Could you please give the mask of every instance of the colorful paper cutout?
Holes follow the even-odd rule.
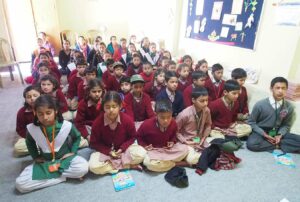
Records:
[[[219,40],[220,37],[218,36],[215,30],[209,35],[208,34],[208,39],[211,41],[215,41]]]
[[[233,0],[231,12],[231,14],[241,14],[242,12],[243,4],[243,0]]]
[[[245,26],[246,29],[247,27],[251,28],[252,24],[254,21],[254,15],[252,12],[249,17]]]
[[[228,37],[229,27],[222,27],[221,34],[220,32],[220,37],[225,38],[227,38]]]
[[[224,13],[222,24],[226,25],[235,26],[237,21],[237,15],[225,14]]]
[[[198,33],[200,29],[200,20],[195,20],[194,22],[194,26],[193,31],[194,33]]]
[[[205,18],[203,18],[201,22],[201,26],[199,31],[202,32],[206,31],[205,30],[206,23],[207,19]]]

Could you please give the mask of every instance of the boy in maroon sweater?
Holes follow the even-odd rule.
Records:
[[[172,103],[167,100],[160,100],[156,102],[155,109],[157,116],[150,119],[145,120],[142,124],[138,130],[137,135],[138,144],[144,147],[147,151],[145,158],[143,163],[149,170],[157,172],[164,172],[169,170],[176,165],[183,165],[183,163],[188,164],[182,161],[188,153],[188,146],[178,143],[176,137],[177,129],[177,125],[175,121],[172,117]]]
[[[24,107],[20,108],[17,114],[16,127],[16,131],[20,137],[14,146],[14,153],[16,157],[22,156],[28,154],[28,150],[25,141],[27,128],[26,127],[28,124],[33,123],[34,119],[33,106],[36,99],[40,96],[41,92],[40,93],[40,88],[36,86],[29,86],[25,88],[23,92],[23,96],[25,100]]]
[[[106,70],[102,75],[102,80],[105,85],[106,86],[110,77],[112,77],[114,74],[114,67],[113,69],[114,60],[112,59],[107,59],[106,63],[105,61],[106,67],[107,69]]]
[[[69,81],[69,85],[67,95],[68,101],[68,105],[70,109],[71,110],[75,110],[77,109],[78,101],[78,97],[77,93],[78,91],[78,87],[79,83],[83,80],[84,74],[84,72],[87,66],[87,64],[84,58],[82,57],[76,59],[76,67],[77,73],[72,76]]]
[[[231,73],[231,75],[232,79],[237,81],[241,87],[240,94],[237,101],[238,101],[239,106],[237,118],[238,118],[238,120],[244,121],[248,119],[249,114],[248,103],[247,89],[243,86],[247,77],[247,73],[244,69],[240,68],[235,68]]]
[[[185,107],[189,107],[189,106],[193,105],[192,100],[192,96],[191,98],[192,92],[192,90],[197,87],[204,87],[207,75],[204,72],[200,71],[196,71],[192,72],[192,77],[193,83],[186,88],[183,92],[183,96],[184,102]]]
[[[136,132],[134,123],[130,117],[124,113],[120,112],[122,102],[118,92],[110,91],[104,95],[102,107],[104,111],[94,122],[92,126],[92,130],[90,142],[90,147],[96,151],[90,156],[89,165],[90,171],[96,174],[116,173],[119,169],[139,168],[137,165],[143,161],[145,154],[145,150],[141,147],[137,145],[132,145],[136,137]]]
[[[142,73],[142,67],[141,58],[139,54],[134,54],[133,56],[132,63],[129,63],[128,66],[126,74],[129,78],[130,77],[133,75]]]
[[[144,120],[148,119],[155,116],[155,115],[151,106],[151,101],[150,96],[143,92],[144,83],[145,83],[143,79],[140,75],[133,75],[130,80],[132,87],[132,92],[126,95],[124,101],[124,105],[125,113],[131,117],[134,120],[135,124],[137,130]]]
[[[123,76],[120,80],[120,86],[121,90],[119,94],[120,94],[121,100],[124,101],[125,96],[130,93],[131,89],[131,87],[130,78],[126,76]]]
[[[181,63],[183,64],[179,64],[178,69],[179,76],[178,81],[178,86],[177,90],[181,91],[182,93],[191,83],[192,82],[188,79],[190,72],[189,66],[185,63]]]
[[[78,97],[78,102],[82,101],[81,100],[85,98],[85,92],[89,81],[95,79],[96,77],[97,72],[96,68],[95,68],[91,66],[87,68],[86,68],[84,72],[84,77],[83,81],[80,82],[78,86],[78,93],[77,91]]]
[[[120,85],[120,81],[124,75],[123,76],[124,69],[125,71],[125,66],[120,62],[115,62],[112,66],[114,70],[114,72],[112,76],[107,80],[106,86],[106,90],[109,91],[115,91],[120,92],[121,90]]]
[[[143,65],[143,72],[141,73],[140,74],[143,79],[144,79],[145,83],[152,82],[153,80],[154,75],[153,68],[152,64],[149,62],[144,62]]]
[[[209,96],[209,101],[213,101],[223,96],[224,84],[224,82],[226,81],[222,80],[223,74],[223,69],[222,65],[218,64],[214,64],[212,67],[212,78],[206,80],[205,86],[208,92]]]
[[[237,117],[239,105],[237,101],[240,91],[240,87],[237,81],[233,80],[227,80],[224,85],[224,96],[214,101],[209,103],[209,107],[211,112],[212,124],[213,122],[212,129],[213,129],[210,135],[213,137],[218,137],[222,138],[226,135],[241,137],[249,135],[251,131],[251,127],[247,124],[243,124],[237,123]]]

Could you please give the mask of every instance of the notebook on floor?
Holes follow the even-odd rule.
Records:
[[[132,176],[128,170],[124,170],[126,171],[121,171],[115,174],[112,174],[112,178],[115,190],[116,191],[121,191],[125,189],[127,189],[131,187],[135,186],[135,182],[133,180]]]

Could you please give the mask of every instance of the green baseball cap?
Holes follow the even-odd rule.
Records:
[[[136,74],[132,76],[130,80],[130,82],[131,84],[139,82],[144,83],[145,83],[144,79],[138,74]]]

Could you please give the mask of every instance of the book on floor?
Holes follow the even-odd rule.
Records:
[[[112,174],[112,178],[115,190],[115,191],[119,191],[130,188],[131,187],[135,186],[135,183],[132,177],[132,176],[128,170],[124,170],[126,171],[121,171],[115,174]]]
[[[277,164],[284,165],[288,166],[292,168],[295,168],[296,166],[293,160],[291,155],[286,153],[282,153],[277,151],[273,151],[273,153],[272,153],[275,159]]]

